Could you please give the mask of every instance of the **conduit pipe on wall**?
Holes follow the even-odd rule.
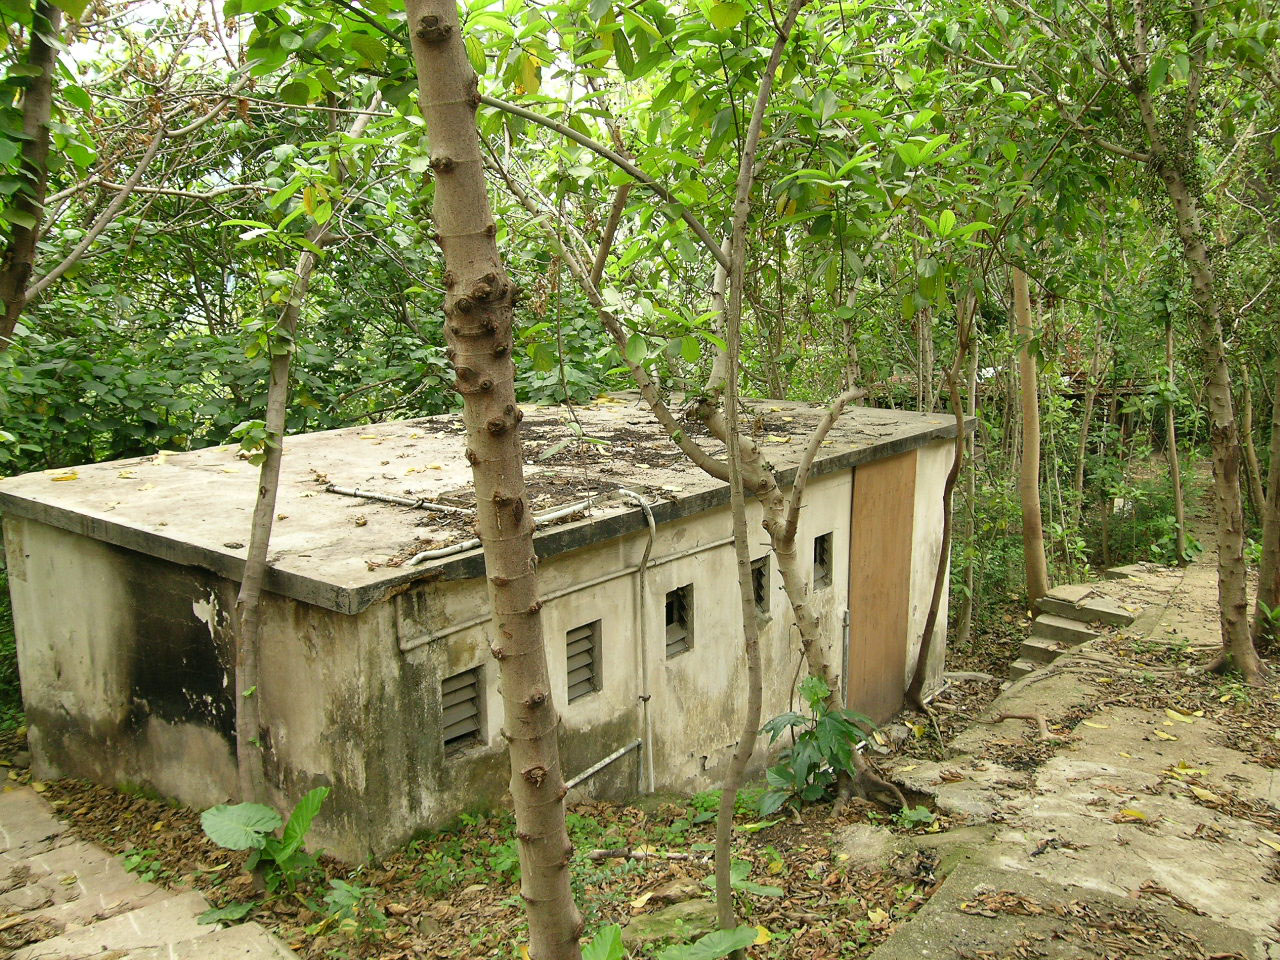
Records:
[[[566,789],[572,789],[606,767],[633,750],[642,747],[642,739],[636,739],[610,754],[565,783]]]
[[[643,554],[637,569],[638,579],[638,614],[636,618],[640,628],[639,651],[641,666],[641,692],[640,696],[644,737],[644,761],[649,793],[656,791],[656,774],[654,768],[652,718],[650,707],[651,693],[649,683],[649,645],[647,641],[650,632],[647,628],[647,572],[656,537],[656,522],[650,505],[641,494],[621,487],[617,492],[621,496],[638,504],[644,513],[648,528],[648,536]]]

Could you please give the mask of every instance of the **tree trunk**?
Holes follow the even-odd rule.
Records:
[[[1251,634],[1253,642],[1257,645],[1264,641],[1274,644],[1277,639],[1272,621],[1265,611],[1274,611],[1280,604],[1280,353],[1276,359],[1276,382],[1272,405],[1267,497],[1263,521],[1263,553],[1260,566],[1257,599]]]
[[[1263,480],[1253,434],[1253,403],[1251,383],[1247,366],[1242,366],[1241,374],[1243,398],[1240,429],[1248,482],[1249,497],[1257,517],[1260,521],[1264,518],[1266,498],[1263,488]]]
[[[1171,399],[1166,406],[1166,432],[1167,454],[1173,491],[1175,512],[1177,565],[1184,566],[1188,562],[1184,497],[1177,440],[1174,406]],[[1174,343],[1172,317],[1166,317],[1166,359],[1168,383],[1171,392],[1176,389]]]
[[[964,589],[957,618],[956,645],[966,647],[972,639],[973,618],[976,605],[976,565],[971,557],[966,560],[964,578]],[[966,488],[965,535],[968,542],[973,543],[976,527],[976,465],[974,461],[976,446],[976,438],[971,434],[966,441],[967,447],[968,467],[965,478]],[[975,343],[969,353],[967,414],[971,419],[977,416],[978,362],[978,349]]]
[[[1177,165],[1172,161],[1161,164],[1159,171],[1173,205],[1178,230],[1192,282],[1192,293],[1199,315],[1206,388],[1210,416],[1215,504],[1217,519],[1218,578],[1223,654],[1213,668],[1222,669],[1233,664],[1250,684],[1256,682],[1264,672],[1252,642],[1248,617],[1246,564],[1243,556],[1244,524],[1240,474],[1240,443],[1232,398],[1230,374],[1214,277],[1202,236],[1198,207]]]
[[[926,677],[926,667],[933,648],[933,638],[936,630],[949,564],[953,522],[952,499],[953,491],[963,465],[966,441],[965,414],[959,387],[960,375],[964,369],[970,338],[969,323],[976,302],[971,294],[965,305],[969,309],[968,317],[961,317],[957,326],[957,352],[952,365],[945,375],[956,427],[952,464],[945,478],[942,496],[942,512],[943,518],[940,551],[934,574],[934,582],[918,655],[906,694],[907,703],[922,711],[926,709],[923,697],[923,688]]]
[[[1037,364],[1031,349],[1033,334],[1028,278],[1023,271],[1015,267],[1013,271],[1013,294],[1018,350],[1018,362],[1023,433],[1019,486],[1022,511],[1023,540],[1028,600],[1034,606],[1048,591],[1047,561],[1045,554],[1039,485],[1040,463],[1040,433]]]
[[[50,143],[50,131],[56,51],[50,40],[56,40],[61,25],[61,10],[48,0],[38,0],[34,9],[25,61],[32,74],[22,101],[23,139],[20,173],[23,183],[13,198],[12,207],[17,218],[12,218],[10,238],[0,258],[0,298],[4,311],[0,318],[0,353],[11,344],[17,323],[27,302],[27,290],[34,267],[37,244],[44,215]],[[29,224],[19,223],[20,219],[28,220]]]
[[[541,623],[532,511],[526,496],[512,353],[512,309],[514,292],[495,242],[496,230],[488,200],[481,143],[476,126],[477,79],[466,54],[455,0],[408,0],[406,5],[418,78],[420,107],[429,133],[432,169],[435,175],[433,214],[445,267],[445,332],[460,394],[475,492],[478,535],[482,544],[492,612],[492,653],[498,664],[511,766],[510,783],[532,960],[578,960],[583,923],[572,898],[569,867],[572,850],[565,823],[564,788],[557,743],[558,715],[552,700]]]
[[[277,328],[287,350],[271,352],[266,410],[264,418],[266,441],[243,571],[236,606],[237,630],[235,669],[236,711],[236,750],[241,801],[258,803],[264,799],[265,780],[258,686],[258,658],[260,631],[260,599],[267,569],[267,555],[274,522],[287,415],[291,361],[302,305],[307,297],[311,276],[320,258],[313,248],[300,253],[290,294]],[[329,233],[326,227],[317,225],[307,232],[307,240],[316,250],[323,246]],[[359,137],[373,118],[372,107],[354,120],[348,135]],[[335,179],[343,180],[341,163],[334,161]]]

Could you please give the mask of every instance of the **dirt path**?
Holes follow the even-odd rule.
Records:
[[[1147,608],[1133,625],[1093,641],[1012,685],[990,705],[986,718],[1006,713],[1043,716],[1059,739],[1044,740],[1030,721],[976,722],[954,740],[951,758],[941,762],[900,760],[893,769],[899,783],[932,796],[940,811],[969,818],[971,826],[911,841],[914,849],[935,851],[947,880],[924,908],[873,954],[873,960],[929,958],[1155,958],[1280,958],[1280,685],[1248,690],[1234,681],[1197,672],[1218,647],[1215,566],[1208,560],[1180,570],[1156,567],[1129,568],[1135,576],[1098,586],[1118,602]]]
[[[196,891],[160,888],[127,871],[119,858],[75,837],[33,788],[19,785],[0,792],[0,956],[16,960],[189,960],[291,960],[293,954],[258,924],[245,924],[231,928],[199,923],[198,919],[210,904]]]

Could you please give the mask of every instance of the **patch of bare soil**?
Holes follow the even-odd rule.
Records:
[[[1028,635],[1032,618],[1023,603],[1012,597],[997,602],[975,619],[971,639],[966,643],[955,640],[955,624],[950,627],[946,661],[947,670],[981,672],[1004,678],[1007,674],[1009,665],[1018,658],[1019,648]]]

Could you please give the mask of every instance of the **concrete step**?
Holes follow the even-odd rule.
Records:
[[[1060,642],[1073,646],[1098,638],[1099,634],[1078,621],[1045,613],[1037,617],[1031,628],[1031,636]]]
[[[295,956],[284,943],[256,922],[251,922],[220,929],[209,927],[210,932],[203,936],[161,947],[155,947],[127,952],[127,960],[295,960]]]
[[[0,910],[21,913],[29,919],[43,919],[61,926],[82,926],[170,898],[172,893],[129,873],[118,858],[112,857],[93,845],[76,840],[13,864],[3,885],[8,888],[10,879],[20,879],[21,883],[0,894]]]
[[[1148,899],[1140,900],[1032,876],[1027,870],[1004,869],[978,862],[956,865],[930,900],[872,953],[870,960],[916,960],[957,956],[988,957],[1036,956],[1048,960],[1106,960],[1117,957],[1233,957],[1262,960],[1265,948],[1249,932]]]
[[[1032,636],[1022,642],[1019,652],[1019,659],[1033,662],[1038,665],[1050,663],[1057,659],[1057,658],[1072,647],[1059,641]]]
[[[34,791],[27,787],[6,787],[0,794],[0,852],[10,859],[24,859],[29,856],[47,851],[69,839],[66,825],[55,818],[49,805]]]
[[[77,929],[69,930],[53,938],[25,946],[11,954],[9,960],[81,960],[109,952],[118,957],[122,954],[152,948],[166,948],[170,945],[203,937],[216,930],[214,926],[198,924],[197,917],[209,908],[208,902],[199,894],[192,892],[171,896],[167,899]]]
[[[1010,680],[1015,680],[1030,673],[1045,664],[1025,659],[1019,659],[1010,664],[1009,675]]]
[[[1039,608],[1041,612],[1086,623],[1098,622],[1115,626],[1127,626],[1133,622],[1135,615],[1107,597],[1091,596],[1076,600],[1062,599],[1052,592],[1039,601]]]

